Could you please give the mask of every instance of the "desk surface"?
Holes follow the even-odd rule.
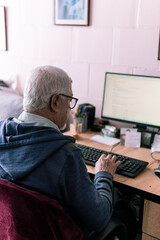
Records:
[[[149,149],[143,148],[139,148],[127,147],[120,145],[119,145],[114,148],[112,152],[115,153],[123,155],[142,160],[146,161],[149,163],[147,167],[135,178],[130,178],[117,174],[115,174],[114,179],[115,184],[121,185],[123,188],[123,186],[128,187],[129,190],[134,191],[138,194],[142,195],[144,198],[155,202],[160,203],[160,178],[157,177],[154,173],[154,168],[158,168],[158,162],[152,159],[150,155],[151,150]],[[90,140],[91,137],[95,135],[95,133],[88,131],[87,133],[83,133],[76,136],[76,141],[77,143],[108,151],[110,151],[112,147],[107,145],[103,144]],[[87,165],[88,172],[94,174],[94,167]],[[73,132],[68,132],[64,134],[67,135],[73,136]]]

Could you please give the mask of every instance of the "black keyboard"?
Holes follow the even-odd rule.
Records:
[[[78,144],[75,145],[79,148],[80,148],[85,160],[85,163],[94,167],[96,162],[102,154],[111,154],[116,156],[118,161],[119,159],[121,162],[116,171],[116,173],[122,175],[133,178],[137,176],[139,173],[143,171],[148,164],[148,162],[132,158],[117,154],[113,153],[90,147]]]

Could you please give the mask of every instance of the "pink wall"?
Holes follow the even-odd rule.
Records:
[[[0,0],[0,5],[6,6],[7,12],[8,51],[0,53],[0,77],[5,74],[18,74],[21,86],[23,89],[26,73],[36,66],[49,64],[57,66],[64,69],[73,78],[73,88],[75,97],[79,97],[79,102],[92,102],[96,107],[96,115],[100,116],[104,77],[106,71],[154,75],[160,76],[160,61],[157,60],[160,23],[160,0],[91,0],[90,9],[90,26],[86,27],[80,26],[58,26],[54,25],[54,0]]]

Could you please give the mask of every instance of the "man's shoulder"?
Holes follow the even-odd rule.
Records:
[[[81,150],[76,146],[77,145],[73,142],[69,142],[67,143],[66,143],[64,147],[69,151],[72,152]]]

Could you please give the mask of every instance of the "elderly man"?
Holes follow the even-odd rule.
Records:
[[[84,239],[86,239],[89,232],[102,230],[108,222],[112,213],[112,180],[117,167],[120,163],[115,161],[117,157],[109,155],[102,155],[96,164],[95,171],[95,175],[94,184],[89,178],[81,151],[75,145],[72,137],[62,135],[60,130],[66,122],[69,114],[70,109],[74,108],[78,99],[73,97],[72,88],[72,82],[68,75],[61,69],[51,66],[42,66],[33,70],[26,82],[23,105],[24,110],[18,118],[10,118],[4,121],[0,122],[0,128],[1,132],[0,139],[0,146],[1,150],[0,159],[0,177],[13,181],[18,184],[35,190],[57,200],[80,227],[84,234]]]

